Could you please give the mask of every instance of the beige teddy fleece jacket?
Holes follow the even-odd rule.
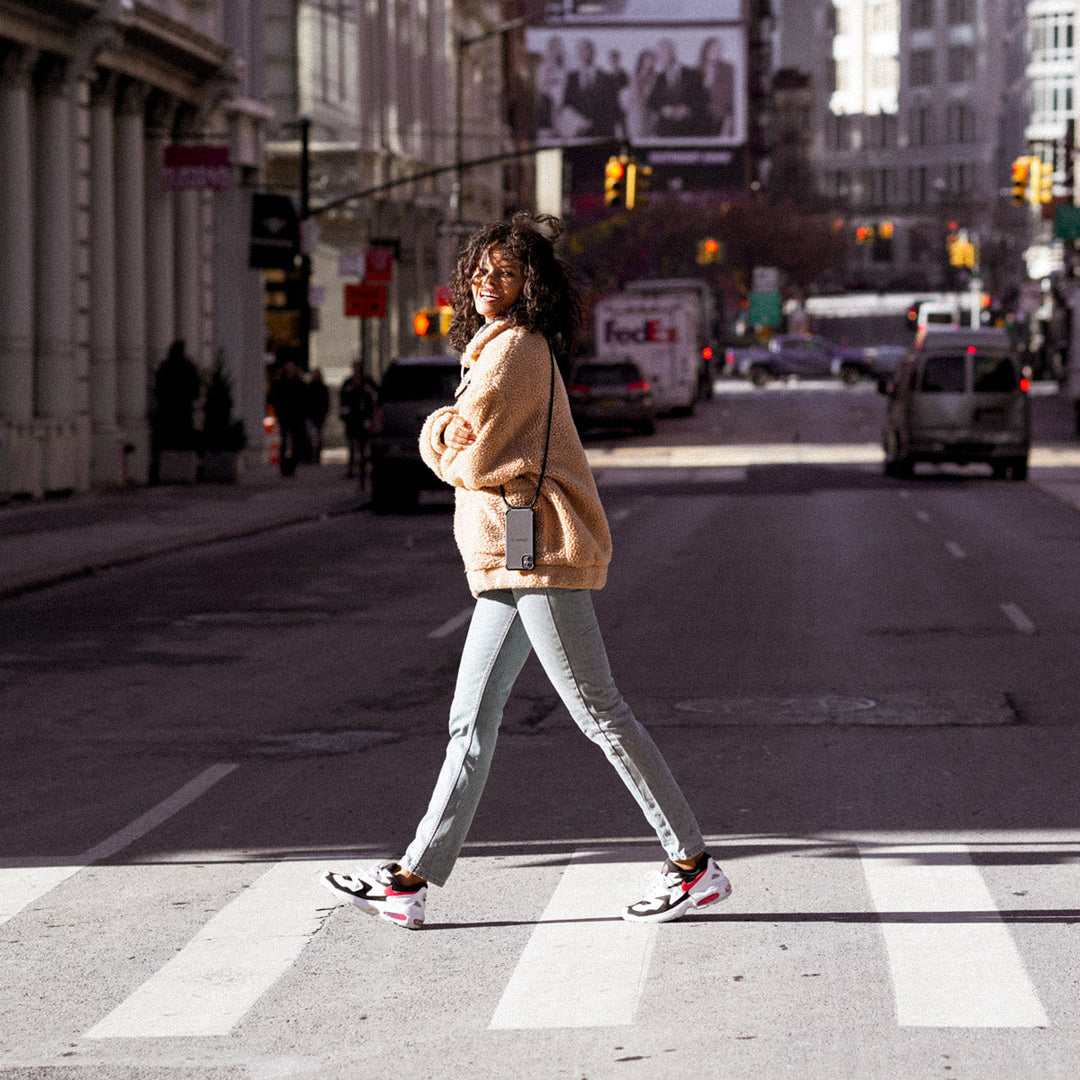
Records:
[[[611,555],[611,538],[596,486],[571,414],[564,384],[556,372],[547,469],[535,508],[535,570],[508,570],[505,565],[505,508],[499,485],[512,505],[528,506],[536,489],[542,463],[551,383],[551,356],[544,336],[497,320],[483,326],[462,354],[463,376],[455,405],[437,410],[426,419],[420,438],[421,456],[436,475],[455,488],[455,538],[463,558],[470,591],[476,596],[493,589],[526,588],[603,588]],[[444,444],[443,433],[456,412],[470,423],[477,441],[461,452]]]

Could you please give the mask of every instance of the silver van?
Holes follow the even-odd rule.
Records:
[[[1001,329],[927,331],[899,363],[895,377],[886,388],[889,398],[883,435],[886,475],[911,476],[915,462],[988,463],[995,477],[1022,480],[1027,476],[1031,433],[1029,385],[1007,333]]]

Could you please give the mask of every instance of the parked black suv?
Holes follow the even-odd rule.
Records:
[[[443,484],[423,462],[419,453],[419,435],[426,417],[437,408],[453,403],[455,390],[460,380],[459,360],[454,356],[441,355],[403,358],[393,363],[383,375],[370,447],[372,468],[372,504],[376,512],[401,511],[415,508],[421,490],[440,489]]]

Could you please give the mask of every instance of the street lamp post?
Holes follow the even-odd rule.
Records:
[[[310,214],[310,131],[311,121],[309,115],[303,114],[299,117],[300,139],[300,274],[301,278],[300,317],[300,333],[301,367],[305,372],[310,367],[310,336],[312,328],[312,314],[310,298],[311,266],[309,226]]]

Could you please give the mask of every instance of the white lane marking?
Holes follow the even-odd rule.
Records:
[[[1018,605],[1011,603],[1001,603],[999,608],[1007,617],[1017,631],[1027,634],[1033,634],[1036,629],[1034,622],[1028,617]]]
[[[588,852],[579,852],[567,867],[506,986],[488,1028],[495,1029],[544,1029],[625,1025],[632,1024],[655,940],[657,926],[628,924],[612,908],[613,897],[622,896],[627,904],[640,898],[646,866],[641,863],[614,864],[592,860]]]
[[[1049,1022],[1014,943],[977,868],[971,863],[968,846],[960,844],[860,847],[861,863],[875,908],[882,917],[882,926],[895,994],[898,1025],[905,1027],[954,1027],[991,1028],[1049,1026]]]
[[[916,518],[923,524],[928,524],[931,519],[931,515],[925,510],[916,510],[915,513]]]
[[[318,896],[312,862],[294,860],[277,863],[222,909],[180,951],[107,1016],[86,1033],[86,1038],[135,1038],[227,1036],[257,1001],[290,967],[321,924],[326,901]]]
[[[41,859],[50,865],[29,866],[15,865],[26,861],[22,859],[0,859],[0,924],[9,920],[27,906],[88,866],[114,855],[145,835],[199,797],[220,780],[238,767],[234,764],[217,764],[206,769],[170,796],[117,832],[80,855],[71,858]]]
[[[608,514],[609,523],[620,523],[628,519],[632,513],[632,508],[626,507],[622,507]]]
[[[428,637],[432,639],[439,639],[448,637],[470,621],[473,610],[472,608],[466,608],[448,621],[428,633]]]
[[[960,544],[952,540],[947,540],[944,545],[948,553],[958,560],[966,558],[966,551]]]

